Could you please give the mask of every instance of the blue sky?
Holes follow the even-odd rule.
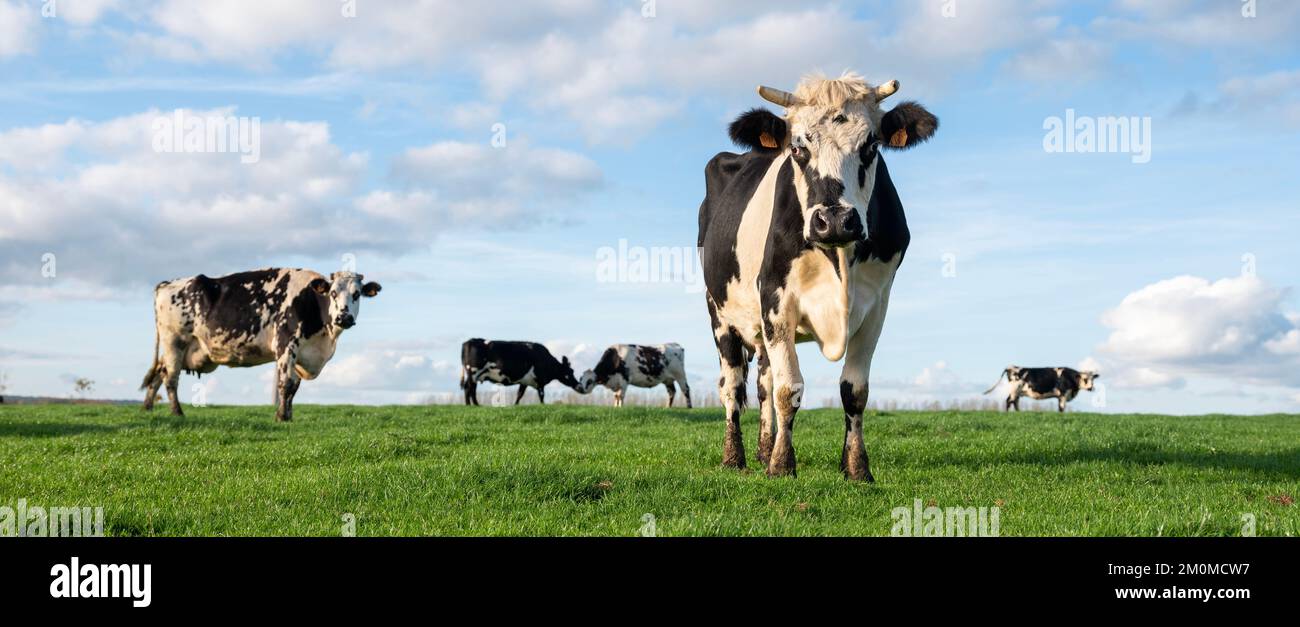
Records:
[[[697,394],[712,393],[718,370],[702,296],[685,283],[598,282],[597,253],[606,246],[693,248],[704,163],[728,145],[724,126],[740,111],[764,104],[753,92],[759,82],[791,89],[805,72],[856,70],[874,82],[898,78],[903,88],[894,100],[917,99],[943,122],[932,143],[887,158],[914,232],[873,369],[873,399],[909,403],[977,397],[1006,364],[1092,366],[1102,371],[1106,393],[1075,401],[1082,409],[1184,413],[1300,410],[1300,256],[1294,243],[1300,232],[1300,6],[1283,0],[944,1],[846,2],[571,0],[526,3],[309,0],[205,3],[170,0],[0,0],[0,355],[10,394],[69,395],[75,375],[96,380],[96,397],[131,398],[152,354],[151,286],[163,279],[280,265],[336,270],[346,254],[386,290],[366,306],[321,379],[303,386],[301,402],[414,403],[454,391],[459,343],[472,336],[543,341],[587,368],[611,342],[682,343]],[[160,154],[151,148],[152,121],[177,111],[258,118],[262,159],[245,165],[234,154]],[[1050,153],[1044,150],[1045,121],[1071,111],[1086,118],[1135,117],[1152,132],[1149,163],[1118,153]],[[219,371],[203,380],[209,403],[265,403],[270,368]],[[835,397],[838,369],[807,346],[800,354],[813,404]],[[56,276],[42,276],[45,253],[56,255]]]

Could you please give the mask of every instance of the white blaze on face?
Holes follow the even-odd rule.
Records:
[[[805,238],[810,234],[809,227],[812,214],[818,209],[834,205],[856,208],[862,225],[866,224],[867,207],[874,187],[877,158],[872,157],[874,149],[865,150],[869,163],[863,173],[863,148],[880,139],[879,129],[882,113],[870,87],[859,77],[847,75],[838,79],[804,79],[794,94],[804,103],[788,108],[786,118],[790,126],[791,151],[797,164],[796,187],[804,212]]]

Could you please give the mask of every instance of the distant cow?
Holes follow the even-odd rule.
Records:
[[[630,386],[649,388],[663,384],[669,393],[667,406],[671,407],[676,393],[675,382],[681,386],[688,409],[692,406],[690,390],[684,370],[684,349],[675,342],[663,345],[653,346],[626,344],[616,344],[607,349],[594,369],[588,370],[580,377],[578,391],[588,393],[597,385],[602,385],[613,391],[616,408],[622,406],[626,389]]]
[[[792,93],[761,86],[761,97],[785,108],[783,116],[758,108],[740,115],[729,128],[732,141],[749,149],[742,154],[719,152],[705,168],[706,196],[700,207],[698,243],[707,291],[707,303],[721,367],[719,393],[726,412],[723,466],[745,467],[740,425],[750,358],[757,353],[760,414],[757,456],[771,477],[796,474],[792,429],[804,395],[804,383],[795,344],[816,341],[822,356],[832,361],[845,360],[838,386],[845,413],[840,468],[847,479],[872,481],[862,430],[872,359],[882,332],[892,284],[911,240],[904,210],[883,158],[886,150],[905,150],[929,139],[938,127],[938,118],[913,101],[886,110],[881,102],[899,89],[896,80],[873,87],[859,76],[847,74],[837,79],[809,76]]]
[[[1016,366],[1008,366],[998,378],[998,381],[983,394],[993,392],[1005,377],[1009,384],[1005,408],[1009,412],[1013,406],[1016,411],[1020,410],[1018,402],[1022,395],[1037,400],[1057,397],[1059,412],[1065,412],[1067,403],[1075,398],[1081,390],[1093,391],[1095,379],[1099,378],[1100,374],[1090,371],[1080,371],[1070,368],[1061,367],[1053,368],[1024,368]]]
[[[537,390],[539,401],[544,404],[544,389],[552,380],[577,390],[579,385],[567,356],[557,361],[545,346],[537,343],[512,341],[488,341],[475,337],[462,344],[462,368],[460,384],[465,393],[465,405],[479,405],[477,394],[477,383],[487,381],[503,385],[519,385],[515,404],[519,404],[529,386]]]
[[[181,371],[199,375],[212,372],[219,366],[248,367],[276,362],[276,420],[292,420],[292,402],[302,379],[315,379],[335,352],[340,334],[356,324],[362,297],[373,297],[383,289],[377,282],[364,283],[364,276],[351,272],[335,272],[327,278],[310,270],[269,268],[212,278],[202,275],[160,283],[155,290],[156,340],[154,361],[140,387],[147,392],[143,408],[152,411],[160,386],[166,385],[173,415],[183,415],[177,391]]]

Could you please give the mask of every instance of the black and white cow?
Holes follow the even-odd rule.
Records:
[[[1080,391],[1094,391],[1094,381],[1101,375],[1092,371],[1080,371],[1066,367],[1049,368],[1045,367],[1025,368],[1012,365],[1006,368],[992,387],[983,394],[988,394],[998,387],[1004,377],[1009,384],[1005,407],[1008,412],[1014,407],[1016,411],[1020,410],[1018,402],[1022,395],[1037,400],[1057,398],[1059,412],[1065,412],[1067,403],[1075,398]]]
[[[602,385],[613,391],[616,408],[622,406],[625,392],[629,386],[649,388],[664,384],[668,393],[667,407],[671,407],[676,393],[675,383],[681,386],[688,408],[692,407],[691,395],[684,368],[684,349],[675,342],[663,345],[653,346],[626,344],[616,344],[607,349],[594,369],[587,370],[579,380],[578,392],[589,393],[597,385]]]
[[[203,374],[213,372],[218,366],[247,367],[276,362],[276,420],[289,422],[293,414],[292,403],[302,379],[314,380],[334,354],[341,333],[356,324],[362,297],[373,297],[383,289],[377,282],[365,283],[362,275],[351,272],[334,272],[328,278],[310,270],[270,268],[212,278],[202,275],[160,283],[155,289],[156,340],[154,361],[140,387],[147,393],[143,409],[152,410],[161,386],[165,384],[173,415],[183,415],[177,391],[180,372]]]
[[[529,386],[537,390],[539,401],[544,404],[545,393],[544,389],[551,381],[557,381],[577,391],[579,386],[568,358],[564,357],[558,362],[544,345],[531,342],[507,341],[487,341],[476,337],[462,344],[462,366],[460,386],[465,392],[465,405],[478,405],[477,386],[479,382],[488,381],[502,385],[519,385],[515,404],[519,404]]]
[[[745,467],[740,424],[750,357],[758,354],[760,419],[757,457],[771,477],[797,473],[792,431],[804,388],[794,344],[815,340],[827,360],[845,360],[839,387],[845,411],[845,432],[840,466],[847,479],[872,480],[861,429],[872,357],[883,325],[892,283],[910,240],[903,209],[880,152],[884,149],[906,149],[930,138],[939,125],[936,117],[916,103],[906,102],[886,112],[878,103],[899,89],[896,80],[874,88],[854,73],[836,79],[806,77],[793,93],[760,86],[760,96],[785,108],[784,117],[759,108],[742,115],[730,125],[731,140],[750,149],[743,154],[721,152],[710,161],[705,172],[707,194],[699,210],[699,243],[707,290],[707,301],[722,371],[718,389],[727,414],[723,465]]]

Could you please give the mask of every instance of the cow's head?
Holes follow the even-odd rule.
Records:
[[[1100,374],[1092,371],[1082,371],[1079,373],[1080,377],[1080,389],[1088,391],[1094,391],[1094,381],[1101,376]]]
[[[319,295],[324,296],[329,304],[326,320],[338,330],[346,330],[355,325],[359,315],[361,297],[375,297],[383,288],[376,282],[364,283],[364,276],[353,272],[336,272],[331,274],[328,280],[318,278],[313,280],[309,287]]]
[[[581,383],[576,379],[572,365],[567,356],[561,358],[558,380],[564,385],[581,393],[585,394],[580,387]]]
[[[808,242],[827,249],[850,245],[868,237],[867,208],[875,185],[877,153],[881,148],[902,150],[928,140],[939,126],[937,118],[917,103],[905,102],[885,113],[879,103],[897,91],[900,83],[892,81],[873,87],[857,74],[847,73],[836,80],[814,75],[801,81],[793,94],[769,87],[759,87],[760,96],[787,109],[783,119],[761,108],[748,112],[736,120],[731,127],[732,140],[756,149],[781,150],[790,155],[795,166],[796,190],[803,210],[804,236]]]
[[[588,394],[592,392],[598,383],[596,375],[593,369],[587,369],[578,380],[578,386],[573,389],[582,394]]]

